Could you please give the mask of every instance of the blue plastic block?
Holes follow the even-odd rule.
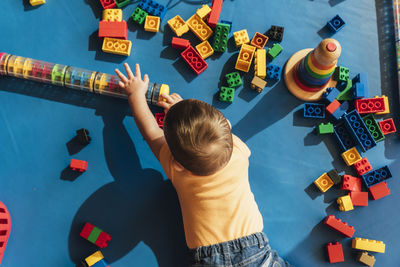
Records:
[[[349,103],[346,101],[345,100],[333,114],[330,115],[337,120],[341,119],[346,113],[349,107]]]
[[[150,14],[154,16],[158,16],[162,20],[164,16],[167,11],[167,9],[165,6],[158,3],[152,0],[141,0],[141,1],[138,6],[140,8]]]
[[[276,65],[270,64],[267,67],[267,73],[266,77],[269,79],[279,80],[281,77],[281,67]]]
[[[329,103],[333,102],[339,94],[340,92],[337,88],[333,87],[330,87],[325,90],[327,91],[322,94],[322,99]]]
[[[388,179],[392,177],[392,175],[388,167],[386,166],[376,170],[371,171],[363,175],[362,176],[363,179],[365,183],[368,188],[383,181]]]
[[[346,126],[354,138],[361,147],[363,151],[366,151],[370,149],[375,146],[376,146],[376,143],[357,110],[352,110],[352,111],[345,115],[344,117],[346,124]]]
[[[332,31],[337,32],[344,27],[345,23],[343,19],[338,15],[337,15],[329,21],[327,23],[327,27]]]
[[[304,106],[304,117],[309,118],[325,118],[325,106],[324,104],[310,103],[305,103]]]
[[[229,32],[229,34],[232,30],[232,22],[231,21],[221,20],[220,23],[229,24],[230,25]]]
[[[337,140],[342,151],[346,151],[355,146],[355,141],[345,126],[345,124],[342,120],[341,122],[334,126],[334,134]]]
[[[369,88],[368,83],[368,77],[367,73],[359,73],[352,79],[353,87],[352,86],[353,93],[353,97],[354,99],[367,98],[368,96],[368,92]]]
[[[109,267],[109,266],[104,259],[103,259],[99,261],[90,267]]]

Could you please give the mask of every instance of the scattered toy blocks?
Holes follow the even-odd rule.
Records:
[[[253,46],[254,46],[259,49],[263,49],[265,46],[268,40],[268,37],[258,32],[256,32],[250,44]]]
[[[129,4],[131,0],[115,0],[115,2],[118,8],[121,8]]]
[[[355,142],[350,133],[343,122],[341,122],[334,126],[335,131],[334,133],[337,140],[342,150],[345,151],[355,146]]]
[[[128,40],[124,40],[112,38],[105,37],[107,38],[104,38],[102,49],[104,52],[121,55],[128,56],[130,55],[132,45],[131,41]]]
[[[281,76],[281,67],[276,65],[270,64],[267,67],[267,78],[269,79],[276,80],[280,80]]]
[[[205,59],[212,55],[214,52],[213,48],[211,46],[207,40],[206,40],[199,44],[195,47],[198,52],[203,59]]]
[[[359,114],[366,114],[371,113],[384,112],[386,108],[385,105],[385,99],[382,97],[378,97],[376,98],[371,98],[357,99],[355,102],[355,107]]]
[[[351,199],[354,206],[368,206],[368,192],[361,192],[353,191],[349,193]]]
[[[394,122],[392,118],[388,118],[390,119],[386,119],[379,122],[379,126],[383,134],[385,135],[396,132],[396,128]]]
[[[351,191],[360,192],[361,190],[361,179],[359,178],[348,175],[344,175],[343,177],[343,181],[341,189],[343,190],[347,190]]]
[[[132,20],[133,21],[138,24],[141,25],[145,22],[145,19],[148,14],[148,13],[143,10],[139,7],[136,7],[136,8],[130,17]]]
[[[103,20],[99,22],[99,27],[98,36],[101,38],[107,37],[116,38],[121,38],[126,40],[127,39],[127,35],[128,29],[126,21],[119,21],[121,22],[115,21],[113,22],[109,21],[105,21]]]
[[[158,125],[161,129],[163,128],[163,124],[165,117],[165,113],[163,112],[161,113],[155,113],[155,118]]]
[[[171,43],[173,48],[184,50],[185,49],[191,45],[189,40],[181,38],[173,37]]]
[[[114,0],[100,0],[101,3],[104,9],[111,9],[116,7],[116,4]]]
[[[188,22],[186,22],[190,29],[201,41],[205,41],[206,40],[211,36],[213,32],[211,28],[196,14],[195,14],[186,21]]]
[[[234,38],[236,46],[237,47],[239,47],[244,44],[248,44],[250,42],[248,34],[246,29],[244,29],[233,33]]]
[[[234,88],[226,87],[221,87],[220,93],[219,95],[219,99],[220,101],[232,103],[234,98],[235,89]]]
[[[148,15],[147,17],[146,15],[144,27],[145,31],[152,32],[157,32],[159,31],[160,23],[160,17]]]
[[[369,190],[374,200],[377,200],[386,196],[390,194],[390,190],[387,185],[387,182],[384,182],[384,181],[369,187]]]
[[[255,76],[257,76],[263,79],[265,79],[266,75],[267,75],[266,70],[266,50],[264,49],[257,49],[256,51],[254,64]]]
[[[195,72],[198,75],[204,71],[206,68],[207,70],[208,65],[197,52],[192,46],[188,46],[181,54],[181,56],[187,63]]]
[[[104,9],[102,13],[102,19],[103,21],[116,22],[121,22],[122,20],[122,9]]]
[[[376,184],[388,179],[392,177],[392,175],[388,167],[386,166],[376,170],[371,171],[363,175],[362,176],[363,179],[365,183],[368,188]]]
[[[305,103],[304,106],[304,117],[307,118],[325,118],[325,105],[316,103]]]
[[[189,28],[186,22],[178,15],[177,15],[168,21],[168,23],[171,29],[178,37],[189,31]]]
[[[80,235],[82,237],[101,248],[104,248],[108,246],[107,242],[111,240],[111,236],[100,229],[91,224],[92,223],[87,222],[81,232]]]
[[[346,236],[347,237],[351,238],[354,235],[355,231],[354,227],[352,226],[350,226],[346,223],[337,218],[336,219],[334,215],[330,215],[326,217],[324,221],[324,224],[327,225],[333,229]],[[368,192],[364,192],[367,193],[367,198],[368,196]]]
[[[228,24],[218,23],[215,28],[214,35],[213,47],[214,51],[219,52],[225,52],[227,47],[228,41],[228,37],[230,29],[230,25]]]
[[[329,21],[327,23],[327,27],[332,31],[336,33],[337,32],[344,27],[345,23],[343,19],[338,15],[337,15]]]
[[[89,131],[86,129],[83,128],[76,131],[78,141],[82,144],[85,145],[90,143],[91,139],[91,137],[89,135]]]
[[[141,0],[141,1],[138,6],[140,8],[149,14],[155,16],[160,17],[161,21],[167,11],[167,9],[165,6],[158,3],[152,0]]]
[[[72,159],[71,158],[70,167],[73,171],[76,171],[83,172],[87,170],[88,162],[82,160]]]
[[[264,89],[267,83],[266,81],[257,76],[254,76],[252,81],[251,82],[251,88],[259,93],[261,93],[263,89]]]
[[[385,253],[385,244],[381,241],[372,240],[361,238],[354,238],[352,241],[352,248],[356,249],[363,250],[371,251],[381,253]]]
[[[337,202],[339,206],[339,210],[342,211],[349,211],[354,209],[351,199],[349,195],[347,195],[345,196],[339,197],[337,200]]]
[[[203,20],[208,16],[211,11],[211,8],[207,5],[202,5],[202,7],[198,9],[197,8],[196,14]]]
[[[283,38],[284,31],[284,27],[274,25],[273,24],[269,30],[268,30],[266,35],[273,41],[281,42]]]
[[[345,82],[349,79],[349,69],[345,67],[339,66],[337,66],[333,75],[333,77],[336,81],[340,81]]]
[[[88,266],[91,267],[97,263],[98,262],[104,259],[104,258],[103,254],[99,251],[96,251],[96,252],[89,256],[90,257],[85,258],[85,261]]]
[[[328,175],[334,183],[336,185],[342,182],[342,178],[338,173],[336,169],[333,169],[331,170],[327,173]]]
[[[317,131],[319,135],[326,134],[330,134],[334,133],[334,129],[333,124],[329,123],[326,124],[322,123],[318,125],[317,130]]]
[[[380,128],[378,123],[375,119],[373,114],[369,114],[363,117],[362,118],[362,119],[367,127],[371,135],[375,141],[376,143],[385,139],[385,137]]]
[[[376,146],[376,142],[375,141],[372,137],[360,115],[357,111],[358,110],[352,110],[352,111],[345,115],[344,118],[348,129],[353,136],[354,138],[361,147],[363,151],[366,151]]]
[[[372,167],[367,158],[365,157],[358,161],[353,165],[358,175],[360,175],[360,176],[371,171],[372,171]]]
[[[352,148],[342,153],[341,155],[343,159],[347,165],[347,166],[351,166],[358,161],[360,161],[362,158],[355,147]]]
[[[208,25],[210,25],[210,27],[215,28],[218,22],[220,15],[221,9],[222,11],[223,0],[213,0],[212,2],[211,11],[207,20]]]
[[[365,265],[370,266],[368,267],[373,267],[376,261],[375,257],[371,255],[366,252],[360,252],[357,257],[357,260]]]
[[[238,86],[242,85],[242,80],[240,76],[239,72],[233,72],[225,75],[228,85],[233,88],[234,87],[240,87]]]
[[[30,0],[30,4],[33,6],[41,5],[46,3],[45,0]]]
[[[274,43],[272,47],[268,49],[268,56],[271,61],[275,59],[282,51],[283,49],[281,45],[277,43]]]
[[[255,51],[256,48],[252,46],[245,44],[243,44],[240,51],[235,67],[238,70],[245,71],[243,72],[248,72],[250,68]]]
[[[331,179],[327,174],[328,173],[324,173],[318,178],[314,181],[314,184],[319,188],[321,192],[325,192],[331,188],[334,184],[334,183]]]
[[[329,243],[327,246],[327,250],[328,254],[329,262],[332,263],[344,262],[344,258],[342,246],[339,242],[333,243],[335,244]]]
[[[385,107],[385,111],[381,112],[376,112],[377,115],[381,115],[388,114],[390,113],[390,109],[389,104],[388,97],[384,95],[383,95],[380,97],[384,98]],[[378,96],[373,97],[376,98],[378,98]]]

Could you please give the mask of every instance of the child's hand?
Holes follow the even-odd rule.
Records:
[[[132,95],[141,95],[145,96],[146,92],[148,88],[149,80],[149,78],[147,74],[145,74],[142,81],[140,68],[139,64],[135,64],[135,74],[134,76],[131,70],[131,69],[127,63],[124,63],[124,65],[128,78],[117,69],[115,69],[116,74],[118,75],[121,80],[118,84],[122,88],[123,88],[128,96],[128,97]]]
[[[163,94],[161,96],[162,98],[166,100],[167,101],[161,101],[157,102],[157,105],[164,108],[164,112],[167,113],[170,108],[170,107],[179,102],[183,100],[181,96],[179,94],[173,93],[171,95]]]

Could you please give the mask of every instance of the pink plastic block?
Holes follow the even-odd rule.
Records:
[[[182,57],[187,63],[196,73],[198,75],[204,71],[208,66],[208,65],[202,58],[195,49],[191,46],[187,47],[181,54]]]

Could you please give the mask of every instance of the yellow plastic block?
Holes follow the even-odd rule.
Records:
[[[243,72],[248,72],[250,68],[255,51],[256,48],[252,46],[245,44],[243,44],[240,51],[235,67],[238,70],[245,71]]]
[[[144,27],[145,31],[153,32],[157,32],[159,31],[160,23],[160,17],[147,15],[145,19],[145,22]]]
[[[254,76],[251,82],[251,88],[259,93],[263,92],[262,91],[265,87],[267,83],[266,81],[257,76]]]
[[[203,21],[207,15],[211,12],[211,8],[207,5],[201,5],[203,6],[199,9],[197,9],[196,13]]]
[[[357,260],[365,265],[370,266],[368,267],[373,267],[376,261],[376,260],[374,256],[369,254],[366,252],[360,252],[357,257]]]
[[[187,23],[190,29],[201,41],[205,41],[206,40],[211,36],[213,32],[211,28],[196,14],[193,15],[193,16],[188,19],[186,23]]]
[[[129,56],[131,51],[131,47],[132,45],[131,41],[113,38],[105,37],[107,38],[104,38],[102,49],[104,52],[121,55]]]
[[[123,13],[122,14],[122,9],[104,9],[103,12],[102,16],[102,20],[107,21],[115,22],[114,21],[120,22],[122,21],[122,17]]]
[[[266,50],[264,49],[257,49],[256,52],[254,70],[255,68],[255,76],[257,76],[263,79],[265,79],[266,75]]]
[[[30,4],[33,6],[41,5],[46,3],[45,0],[30,0]]]
[[[250,41],[248,34],[246,29],[244,29],[233,33],[234,38],[236,46],[237,47],[239,47],[244,44],[248,44]]]
[[[32,71],[32,63],[31,59],[27,58],[24,63],[23,68],[23,76],[24,78],[28,78],[31,75]]]
[[[361,238],[354,238],[352,241],[352,248],[362,250],[372,251],[374,252],[385,253],[385,244],[381,241],[372,240]]]
[[[342,153],[341,155],[343,159],[348,166],[352,166],[355,163],[362,159],[362,158],[359,153],[355,147],[352,148]]]
[[[390,112],[390,110],[388,98],[386,95],[384,95],[380,96],[384,98],[385,107],[385,111],[381,112],[380,112],[374,113],[378,115],[389,114]],[[378,96],[375,96],[375,98],[378,98]]]
[[[351,198],[349,195],[347,195],[345,196],[339,197],[337,200],[338,205],[339,203],[339,210],[342,211],[349,211],[354,209]]]
[[[334,183],[331,179],[327,174],[328,173],[324,173],[318,178],[314,181],[314,184],[319,188],[321,192],[325,192],[329,189],[334,185]]]
[[[209,42],[206,40],[199,44],[195,47],[196,49],[199,53],[202,58],[205,59],[210,56],[214,53],[214,51]]]
[[[86,263],[90,266],[89,267],[95,264],[104,258],[101,252],[99,251],[98,251],[94,253],[85,259]]]
[[[189,28],[185,21],[178,15],[177,15],[168,21],[168,23],[171,29],[178,37],[189,31]]]

